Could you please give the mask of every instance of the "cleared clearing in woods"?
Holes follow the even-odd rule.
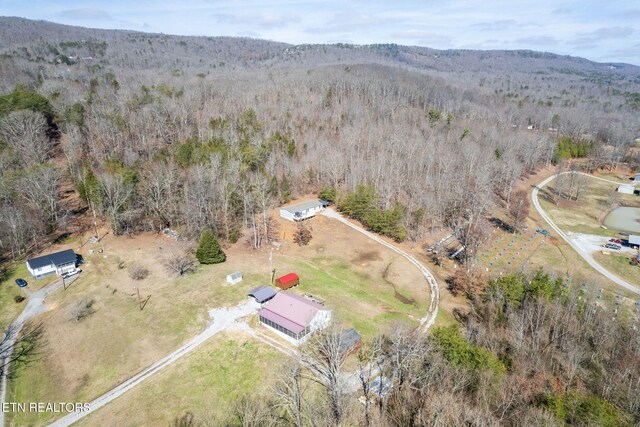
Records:
[[[308,293],[325,301],[340,321],[355,328],[367,339],[400,323],[416,326],[430,304],[429,289],[419,271],[401,257],[348,227],[320,215],[305,224],[312,227],[313,238],[309,246],[299,247],[291,242],[293,225],[282,221],[280,234],[286,238],[279,249],[269,247],[255,252],[242,241],[227,250],[227,263],[200,267],[196,273],[177,278],[168,274],[161,261],[175,241],[163,235],[142,235],[131,238],[107,236],[103,241],[105,253],[82,251],[86,262],[82,275],[69,289],[53,293],[46,301],[51,310],[41,316],[46,328],[46,350],[40,359],[19,372],[19,376],[10,383],[8,401],[88,401],[106,391],[173,350],[202,330],[208,321],[207,310],[214,307],[231,306],[245,300],[247,291],[270,282],[270,252],[277,277],[293,271],[300,275],[300,285],[291,291],[302,294]],[[94,298],[95,313],[79,322],[69,320],[69,308],[82,297]],[[9,421],[19,425],[43,423],[55,419],[49,414],[13,414]],[[140,282],[129,278],[129,268],[140,265],[150,270],[150,276]],[[238,270],[244,273],[244,281],[234,286],[226,285],[226,274]],[[139,287],[142,298],[152,295],[143,311],[139,310],[135,287]],[[264,377],[263,369],[254,371],[256,376]],[[194,381],[194,377],[185,376],[185,384]],[[224,353],[223,358],[236,356]]]

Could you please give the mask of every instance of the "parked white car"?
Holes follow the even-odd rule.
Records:
[[[63,273],[61,277],[64,279],[71,277],[78,274],[82,272],[82,270],[77,268],[75,269],[65,273]]]

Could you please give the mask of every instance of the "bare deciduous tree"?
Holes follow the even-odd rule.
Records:
[[[69,315],[71,319],[77,322],[85,318],[94,313],[94,307],[93,309],[94,301],[92,298],[85,297],[73,303],[69,310]]]
[[[26,165],[34,165],[44,162],[50,158],[53,146],[46,134],[47,122],[42,113],[26,110],[11,112],[11,113],[0,120],[0,139],[4,140],[17,151],[22,161]]]
[[[164,260],[164,264],[168,271],[177,274],[181,276],[190,272],[195,271],[197,263],[194,257],[192,248],[187,245],[175,242],[167,248]]]

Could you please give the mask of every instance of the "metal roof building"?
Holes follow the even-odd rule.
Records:
[[[293,343],[298,344],[311,333],[326,326],[330,322],[331,316],[331,311],[322,306],[303,297],[287,292],[282,291],[277,293],[267,305],[259,311],[260,322],[276,331],[282,336]]]
[[[276,291],[274,288],[267,286],[260,286],[248,293],[247,295],[253,297],[257,302],[261,304],[270,300],[276,295]]]

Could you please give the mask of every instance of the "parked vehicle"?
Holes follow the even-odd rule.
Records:
[[[15,280],[15,282],[18,286],[22,288],[27,286],[28,283],[23,279],[21,278],[19,278]]]
[[[549,236],[551,234],[545,229],[537,229],[536,232],[541,234],[545,236]]]
[[[83,271],[80,269],[74,269],[74,270],[64,273],[63,273],[61,277],[64,279],[71,277],[78,274]]]
[[[618,250],[622,249],[621,248],[621,246],[616,244],[610,243],[608,243],[603,246],[609,249]]]

